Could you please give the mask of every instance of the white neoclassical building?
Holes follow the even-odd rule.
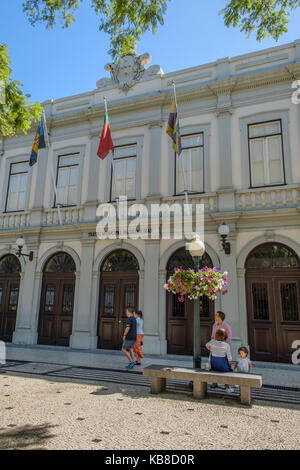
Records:
[[[151,59],[148,54],[125,57],[120,64],[106,65],[107,77],[100,80],[93,91],[44,103],[51,143],[51,147],[40,151],[37,164],[30,169],[28,165],[35,129],[28,135],[5,140],[0,147],[0,339],[18,344],[44,344],[86,349],[119,349],[124,321],[124,308],[130,306],[143,310],[145,331],[144,348],[148,354],[192,354],[193,307],[190,301],[180,304],[174,296],[166,293],[163,285],[174,267],[191,266],[193,262],[182,240],[99,240],[95,235],[97,221],[96,210],[101,202],[116,202],[119,195],[126,195],[132,203],[184,203],[183,189],[188,189],[190,201],[205,205],[205,237],[206,253],[202,262],[229,272],[229,293],[213,303],[204,298],[201,304],[202,342],[209,338],[216,308],[224,311],[233,330],[233,348],[248,344],[253,359],[289,362],[293,340],[300,339],[300,224],[299,213],[300,189],[300,106],[293,97],[300,75],[300,40],[283,46],[165,74],[158,65],[147,67]],[[166,130],[172,95],[172,80],[176,81],[183,149],[182,160],[188,188],[183,187],[182,166],[172,149]],[[107,97],[115,153],[102,161],[96,155],[103,121],[103,95]],[[224,222],[230,227],[230,253],[224,253],[217,227]],[[33,260],[16,256],[16,239],[22,235],[26,242],[24,253],[33,252]],[[52,170],[57,180],[57,196],[51,178]],[[57,204],[61,205],[62,224],[59,223]]]

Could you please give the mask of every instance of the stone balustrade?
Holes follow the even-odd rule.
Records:
[[[218,205],[218,199],[216,193],[210,194],[196,195],[190,194],[188,197],[189,204],[193,204],[194,207],[196,204],[200,204],[204,205],[204,208],[205,212],[213,212],[217,211]],[[183,209],[183,205],[186,204],[186,200],[185,196],[173,196],[175,197],[165,199],[164,202],[170,206],[176,203],[181,205]]]
[[[287,207],[294,207],[300,204],[300,185],[293,185],[295,186],[268,187],[237,191],[236,196],[236,210],[256,210]]]
[[[253,211],[273,209],[291,208],[300,206],[300,185],[291,185],[287,186],[268,187],[245,190],[238,190],[235,194],[235,211]],[[0,230],[7,230],[24,228],[37,225],[34,221],[33,214],[29,211],[24,212],[8,213],[0,213]],[[219,196],[215,193],[206,194],[189,195],[189,203],[194,205],[199,204],[203,204],[205,209],[205,213],[219,212]],[[60,210],[63,225],[68,225],[84,223],[84,207],[62,207]],[[50,226],[59,225],[58,208],[44,209],[41,214],[42,226]],[[162,200],[161,202],[171,206],[176,203],[181,205],[182,209],[186,201],[185,196],[173,196]],[[128,201],[128,206],[135,202]],[[145,203],[145,201],[137,201],[140,203]],[[95,220],[96,218],[96,205],[95,207]],[[90,222],[91,218],[85,222]]]
[[[70,224],[74,224],[82,222],[83,216],[83,207],[61,207],[60,212],[63,225]],[[45,209],[43,215],[43,226],[57,225],[60,223],[59,219],[58,208],[52,208],[50,209]]]
[[[0,230],[3,229],[16,229],[29,226],[30,224],[30,213],[31,212],[26,212],[6,213],[0,214]]]

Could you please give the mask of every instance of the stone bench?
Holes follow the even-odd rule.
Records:
[[[150,377],[151,383],[151,394],[157,394],[165,391],[166,385],[166,379],[172,379],[192,381],[193,383],[193,394],[195,398],[202,399],[206,396],[207,390],[207,383],[212,383],[234,385],[239,385],[240,389],[241,403],[249,406],[251,403],[251,388],[253,387],[262,388],[262,376],[251,374],[245,374],[230,372],[225,373],[188,368],[173,367],[160,365],[151,365],[143,369],[143,375]]]

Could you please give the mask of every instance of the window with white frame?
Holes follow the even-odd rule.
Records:
[[[60,205],[69,206],[78,204],[77,203],[78,171],[79,171],[79,153],[77,154],[63,155],[58,157],[57,182],[57,190],[56,205]]]
[[[181,155],[175,155],[176,161],[176,185],[175,193],[180,194],[185,191],[198,193],[204,191],[204,137],[203,133],[182,136],[182,151]]]
[[[6,212],[25,211],[27,191],[28,175],[28,168],[29,170],[28,162],[23,162],[21,163],[15,163],[10,165],[9,183],[8,186],[7,197]]]
[[[127,199],[136,200],[136,171],[137,149],[137,145],[126,145],[124,146],[115,147],[112,165],[111,192],[111,201],[115,200],[118,196],[127,196]]]
[[[251,186],[255,187],[282,184],[286,183],[285,182],[283,154],[282,131],[281,120],[277,120],[258,124],[249,125],[249,140],[250,162]]]

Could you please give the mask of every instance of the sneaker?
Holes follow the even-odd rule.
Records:
[[[130,369],[134,368],[134,362],[136,361],[134,361],[130,362],[127,366],[125,366],[126,369]]]

